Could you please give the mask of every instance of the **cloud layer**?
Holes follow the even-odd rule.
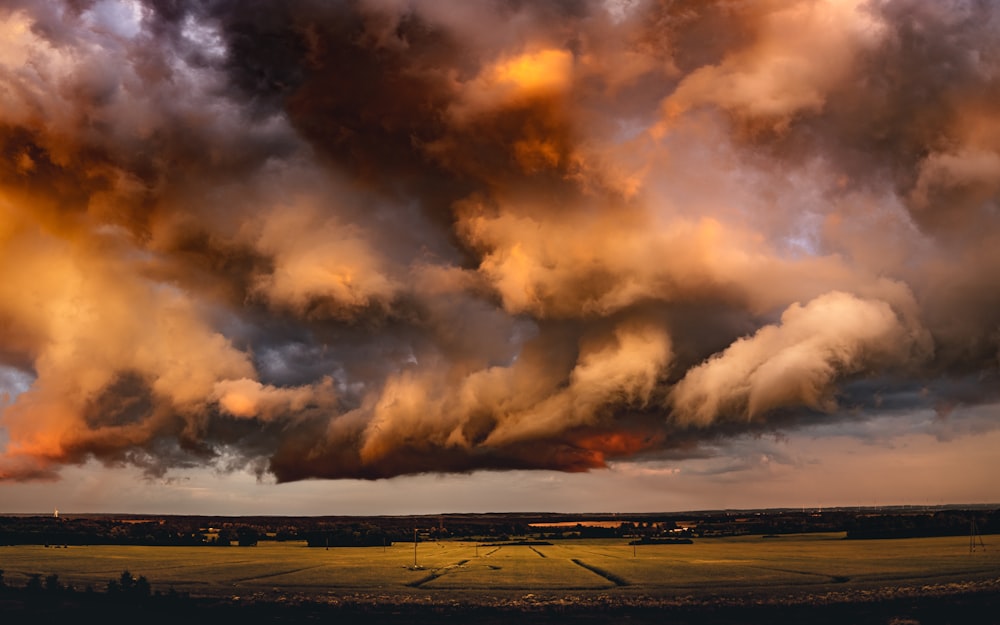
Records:
[[[280,481],[498,469],[590,470],[617,459],[698,456],[703,443],[727,436],[879,412],[995,402],[1000,332],[1000,11],[975,0],[806,0],[750,3],[613,1],[440,3],[433,0],[278,1],[273,2],[96,0],[53,2],[19,0],[0,11],[0,479],[52,478],[67,463],[133,464],[153,473],[206,464],[273,474]]]

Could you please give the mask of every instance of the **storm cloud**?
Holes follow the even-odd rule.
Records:
[[[435,0],[273,1],[18,0],[0,7],[0,479],[52,478],[67,463],[133,464],[155,474],[200,464],[272,475],[279,481],[511,469],[592,470],[615,460],[702,457],[719,438],[901,411],[995,403],[1000,344],[1000,9],[979,0],[810,0],[743,2],[612,0],[439,2]]]

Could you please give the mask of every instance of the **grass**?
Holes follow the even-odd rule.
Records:
[[[588,540],[560,542],[550,546],[478,547],[468,542],[419,543],[417,550],[418,570],[413,570],[413,544],[402,543],[386,548],[306,548],[303,543],[262,543],[256,547],[146,547],[104,546],[53,548],[37,546],[0,547],[0,566],[9,585],[22,585],[30,574],[58,574],[60,581],[81,589],[89,585],[99,590],[126,569],[149,580],[155,590],[173,589],[208,596],[303,594],[312,596],[378,592],[388,596],[473,593],[578,592],[663,596],[687,595],[710,596],[744,593],[822,592],[965,582],[1000,578],[1000,545],[970,555],[966,538],[939,538],[861,541],[842,541],[842,535],[811,535],[776,538],[747,537],[702,539],[688,545],[626,545],[624,540]]]

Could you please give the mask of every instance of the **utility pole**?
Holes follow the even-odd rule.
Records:
[[[417,533],[417,529],[415,526],[414,531],[414,540],[413,538],[414,546],[414,561],[413,568],[416,569],[417,567],[417,540],[418,538]]]
[[[972,554],[976,549],[976,541],[978,537],[978,540],[979,545],[984,552],[986,549],[981,535],[978,530],[975,519],[974,513],[972,514],[970,525],[970,533],[969,550]]]

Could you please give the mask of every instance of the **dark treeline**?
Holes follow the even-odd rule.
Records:
[[[3,570],[0,570],[0,597],[20,599],[32,603],[44,603],[66,598],[91,599],[103,594],[104,599],[122,603],[142,603],[154,598],[178,599],[188,597],[171,589],[165,594],[159,591],[153,592],[150,584],[146,577],[141,575],[137,577],[126,569],[118,577],[108,580],[105,586],[99,589],[89,586],[79,589],[71,585],[62,583],[57,574],[43,575],[39,573],[30,574],[23,586],[12,585],[6,581]]]
[[[451,514],[428,516],[360,517],[233,517],[124,515],[0,516],[0,545],[36,544],[56,547],[81,545],[252,546],[261,541],[304,541],[312,547],[381,546],[416,540],[463,539],[487,542],[508,541],[512,539],[565,540],[584,538],[619,538],[643,541],[757,534],[778,536],[786,534],[820,532],[846,532],[849,539],[961,535],[970,533],[974,524],[978,534],[1000,534],[1000,509],[945,507],[921,509],[902,507],[887,510],[861,509],[718,511],[685,513],[592,515],[543,513],[478,514]]]
[[[945,510],[927,514],[896,515],[888,514],[877,514],[855,517],[847,526],[847,538],[854,539],[905,538],[972,535],[974,531],[980,534],[1000,534],[1000,510],[970,512],[962,511]]]
[[[76,622],[133,623],[140,621],[150,623],[150,618],[156,616],[152,622],[175,622],[193,615],[197,602],[186,594],[178,592],[171,588],[166,591],[154,590],[145,576],[136,576],[127,570],[99,587],[87,586],[81,589],[62,582],[57,574],[31,573],[23,585],[12,584],[4,578],[4,571],[0,569],[0,611],[4,615],[3,623],[33,623],[72,620]]]
[[[328,529],[304,532],[304,537],[309,547],[364,547],[387,546],[395,542],[406,540],[408,535],[404,532],[387,530],[377,525],[369,523],[352,523]],[[411,536],[408,540],[414,540]]]

